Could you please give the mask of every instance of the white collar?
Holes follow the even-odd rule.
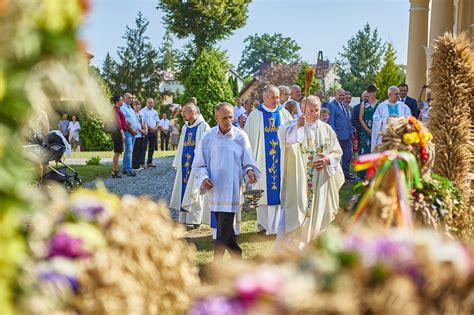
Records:
[[[307,122],[305,123],[305,127],[307,127],[311,129],[317,129],[319,126],[319,120],[315,121],[317,122],[311,123]]]
[[[219,134],[225,137],[230,136],[231,138],[234,134],[235,133],[235,129],[236,127],[232,125],[230,130],[225,134],[223,134],[220,130],[219,125],[217,125],[216,128],[216,134]]]
[[[267,107],[266,107],[264,103],[262,103],[262,105],[263,109],[264,109],[268,112],[272,112],[272,113],[277,111],[278,107],[278,104],[277,107],[275,109],[271,109]]]

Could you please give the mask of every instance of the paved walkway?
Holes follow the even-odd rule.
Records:
[[[121,178],[114,178],[110,177],[103,180],[104,184],[110,191],[120,195],[129,194],[138,196],[141,195],[149,195],[153,200],[165,202],[168,205],[170,201],[174,183],[176,172],[172,166],[173,157],[162,157],[160,158],[154,158],[154,164],[158,167],[154,168],[148,168],[137,172],[137,177],[124,176]],[[85,183],[85,188],[91,188],[95,187],[96,181]],[[176,211],[171,211],[171,215],[176,220],[180,212]],[[79,159],[70,159],[66,162],[77,165]],[[107,164],[107,159],[102,159],[103,164]]]

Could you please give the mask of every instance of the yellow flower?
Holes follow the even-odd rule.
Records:
[[[429,132],[425,132],[424,134],[426,141],[429,141],[433,139],[433,137],[431,133]]]
[[[408,133],[403,136],[403,142],[408,145],[410,145],[417,142],[417,138],[418,138],[416,133]]]

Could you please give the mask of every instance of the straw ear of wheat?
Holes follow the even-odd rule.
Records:
[[[469,184],[467,180],[469,171],[472,166],[473,159],[471,154],[473,151],[471,139],[472,133],[471,109],[473,105],[473,88],[472,81],[474,77],[473,58],[469,43],[463,35],[455,37],[447,33],[436,41],[434,53],[431,60],[429,82],[432,93],[431,107],[428,126],[433,135],[436,151],[433,171],[453,181],[460,191],[468,198],[470,194]]]
[[[315,68],[310,66],[307,66],[305,70],[305,88],[304,93],[306,98],[310,93],[311,86],[315,76],[315,72],[316,72]]]

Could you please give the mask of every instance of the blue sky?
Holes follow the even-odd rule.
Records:
[[[253,34],[274,33],[280,33],[284,36],[293,38],[301,48],[300,53],[305,61],[315,62],[319,50],[323,51],[325,57],[333,61],[342,50],[343,45],[367,22],[373,27],[377,28],[382,41],[391,41],[397,51],[397,62],[406,64],[408,38],[409,0],[254,0],[249,7],[247,24],[218,45],[228,51],[230,62],[237,66],[245,46],[243,42],[246,37]],[[147,33],[156,48],[160,46],[165,29],[162,23],[162,13],[155,8],[159,0],[92,0],[92,7],[81,31],[81,36],[88,44],[88,50],[95,56],[91,63],[97,66],[101,66],[107,52],[116,58],[116,47],[124,44],[122,37],[125,31],[125,26],[134,27],[134,20],[138,11],[141,11],[150,22]],[[180,48],[185,41],[174,38],[174,48]]]

